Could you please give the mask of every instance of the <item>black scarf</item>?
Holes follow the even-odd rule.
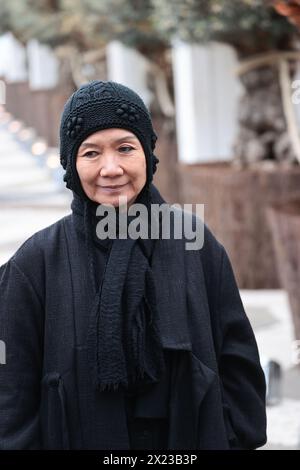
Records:
[[[95,297],[91,314],[88,336],[88,346],[89,360],[95,385],[100,391],[109,390],[117,390],[120,386],[129,392],[135,393],[154,383],[158,382],[165,368],[163,352],[158,325],[158,316],[154,278],[151,266],[151,259],[155,245],[155,240],[147,239],[113,239],[99,240],[96,234],[96,226],[100,219],[96,214],[97,203],[90,201],[84,201],[73,192],[74,198],[72,204],[73,213],[77,214],[75,221],[83,226],[92,285]],[[95,262],[95,243],[110,250],[103,278],[99,290],[96,286],[95,273],[96,267]],[[157,202],[158,192],[152,184],[144,187],[135,202],[144,203],[149,210],[153,202]],[[130,216],[128,222],[132,221],[134,217]]]

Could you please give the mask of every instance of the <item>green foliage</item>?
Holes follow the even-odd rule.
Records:
[[[264,0],[175,0],[171,2],[167,0],[151,0],[154,6],[155,26],[159,33],[170,40],[177,37],[189,42],[205,42],[211,40],[221,40],[233,44],[239,51],[250,52],[279,47],[285,42],[285,38],[290,36],[294,29],[284,18],[277,14],[268,1]]]
[[[153,8],[150,0],[56,0],[51,1],[47,0],[0,0],[0,32],[10,30],[24,43],[33,37],[52,46],[67,43],[74,45],[80,50],[85,50],[100,47],[112,39],[118,39],[130,46],[144,47],[150,44],[154,47],[161,44],[158,33],[154,31],[152,20]]]
[[[5,0],[0,0],[0,31],[3,32],[8,30],[12,31],[19,40],[25,43],[27,41],[32,38],[39,38],[45,42],[51,42],[51,39],[56,35],[58,35],[58,40],[60,40],[58,33],[57,25],[59,18],[59,10],[50,7],[51,2],[47,1],[27,0],[10,0],[9,2]],[[4,17],[6,21],[2,21]]]
[[[246,53],[283,46],[293,29],[286,19],[278,15],[266,0],[95,0],[0,0],[0,32],[11,30],[23,43],[33,37],[54,46],[66,43],[75,45],[80,51],[99,47],[113,39],[118,39],[130,46],[143,50],[163,47],[176,37],[193,42],[203,42],[214,39],[231,43],[239,50]]]

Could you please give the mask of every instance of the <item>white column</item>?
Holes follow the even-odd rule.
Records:
[[[108,44],[106,49],[107,53],[107,61],[108,79],[125,85],[137,92],[142,98],[148,107],[152,99],[152,94],[147,87],[147,75],[148,63],[146,59],[137,51],[135,49],[129,48],[118,41],[113,41]]]
[[[206,45],[190,44],[177,40],[173,43],[172,55],[173,59],[177,133],[178,139],[179,160],[183,163],[190,163],[205,162],[217,160],[229,160],[232,156],[232,143],[236,131],[238,98],[241,91],[241,84],[233,72],[238,62],[233,48],[224,44],[213,42]]]
[[[23,82],[27,80],[26,52],[25,47],[15,38],[11,32],[7,32],[0,37],[0,76],[3,76],[8,83]]]
[[[36,39],[32,39],[28,42],[27,47],[29,81],[30,89],[35,90],[50,89],[55,87],[58,83],[59,71],[59,61],[49,46],[41,44]]]

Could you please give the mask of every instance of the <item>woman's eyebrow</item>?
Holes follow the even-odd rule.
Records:
[[[131,135],[127,135],[112,141],[113,143],[117,143],[121,142],[125,140],[138,140],[135,136]],[[83,142],[80,146],[80,148],[83,147],[92,147],[96,148],[99,146],[96,144],[87,142]]]
[[[80,147],[80,148],[83,147],[94,147],[94,148],[98,147],[98,145],[93,143],[85,142],[81,144]]]

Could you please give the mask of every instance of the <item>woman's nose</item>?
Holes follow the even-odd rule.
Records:
[[[123,174],[123,170],[120,166],[118,158],[117,158],[113,155],[103,155],[101,161],[100,176],[106,177],[119,176]]]

